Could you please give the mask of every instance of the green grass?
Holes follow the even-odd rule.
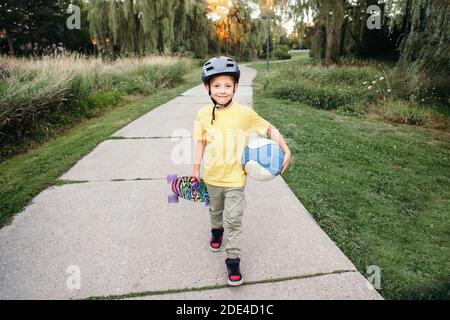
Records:
[[[293,154],[293,163],[283,177],[289,186],[325,231],[350,259],[361,273],[367,277],[367,267],[373,265],[381,267],[381,294],[387,299],[450,299],[450,139],[448,135],[434,134],[419,128],[405,125],[394,125],[362,116],[349,116],[318,109],[302,102],[273,98],[262,92],[266,78],[263,64],[253,64],[258,71],[255,83],[254,103],[256,111],[278,128],[285,138]]]
[[[174,88],[161,90],[150,96],[132,102],[126,101],[110,109],[105,109],[103,113],[94,118],[82,122],[60,136],[42,144],[37,145],[31,150],[0,163],[0,227],[11,222],[14,215],[19,212],[41,191],[52,185],[58,185],[66,182],[57,179],[70,168],[81,158],[93,150],[98,144],[107,139],[115,132],[137,118],[164,103],[174,98],[181,93],[199,83],[198,68],[194,67],[184,77],[184,83]]]

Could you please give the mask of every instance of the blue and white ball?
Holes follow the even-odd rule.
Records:
[[[264,138],[258,138],[249,142],[244,151],[242,157],[242,162],[245,172],[252,178],[258,181],[266,181],[271,180],[281,173],[283,161],[284,161],[284,152],[273,140]]]

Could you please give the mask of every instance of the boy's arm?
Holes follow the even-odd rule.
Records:
[[[195,140],[194,153],[194,160],[193,171],[192,176],[197,178],[200,182],[200,169],[202,160],[206,145],[206,141],[202,140]]]
[[[199,174],[199,172],[202,160],[205,150],[207,141],[206,140],[204,134],[204,130],[200,115],[198,112],[194,123],[193,137],[194,141],[194,164],[193,168],[195,173]]]
[[[201,164],[206,147],[207,141],[203,140],[197,140],[195,141],[194,158],[194,169],[200,169]]]
[[[270,125],[267,131],[267,134],[269,134],[270,138],[277,143],[284,152],[285,153],[284,157],[284,161],[283,161],[281,174],[283,174],[284,173],[291,162],[291,152],[284,139],[280,132],[274,127],[275,126]]]

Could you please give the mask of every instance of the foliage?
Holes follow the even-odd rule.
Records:
[[[274,54],[275,57],[280,60],[291,59],[291,56],[288,51],[289,51],[289,49],[287,45],[279,45],[275,47]]]
[[[416,91],[417,95],[426,96],[428,91],[434,90],[446,103],[450,105],[450,96],[449,92],[450,76],[448,72],[450,68],[450,21],[447,14],[450,9],[450,2],[443,0],[361,0],[355,1],[297,0],[291,12],[296,22],[303,17],[304,9],[314,10],[315,33],[312,38],[311,53],[316,59],[327,64],[340,63],[341,58],[350,56],[363,58],[372,57],[382,58],[386,57],[398,59],[399,73],[406,73],[405,81],[410,91]],[[381,16],[377,16],[381,23],[381,29],[370,29],[366,26],[366,22],[371,16],[366,10],[371,5],[377,5],[381,11]],[[300,29],[305,27],[299,22]]]
[[[1,149],[0,158],[8,157],[20,150],[26,149],[31,140],[40,142],[47,140],[64,127],[72,125],[81,118],[96,116],[102,109],[112,107],[129,95],[147,95],[152,94],[161,89],[171,88],[182,82],[182,77],[191,60],[178,58],[158,57],[147,57],[143,59],[119,59],[112,64],[104,63],[99,59],[86,59],[82,56],[72,55],[44,57],[39,60],[25,59],[5,59],[0,60],[2,80],[0,84],[0,143]]]

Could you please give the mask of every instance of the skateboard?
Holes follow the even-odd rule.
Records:
[[[189,176],[178,177],[175,173],[171,175],[167,175],[167,183],[171,183],[171,190],[173,193],[168,196],[168,203],[178,203],[178,199],[179,197],[196,202],[204,202],[205,206],[209,206],[210,200],[206,185],[203,179],[200,179],[200,183],[195,177]]]

